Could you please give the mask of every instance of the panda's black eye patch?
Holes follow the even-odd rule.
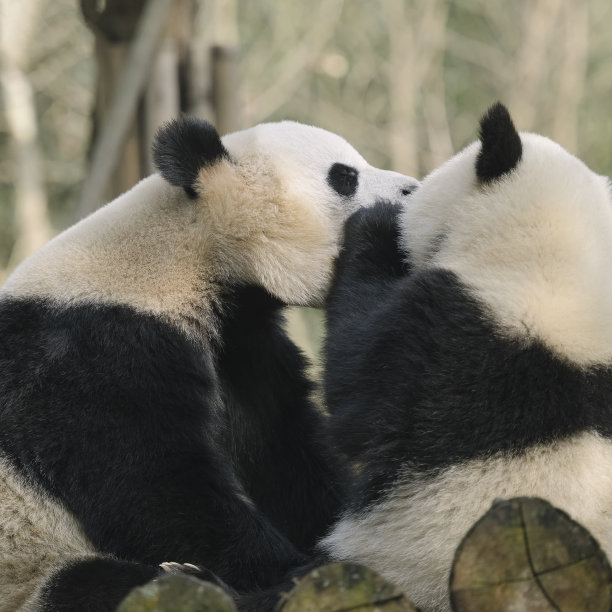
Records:
[[[358,186],[359,178],[359,173],[355,168],[339,163],[334,163],[328,171],[327,181],[331,188],[339,194],[343,196],[350,197],[355,194]]]

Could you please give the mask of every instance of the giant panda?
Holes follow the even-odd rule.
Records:
[[[404,208],[383,204],[356,212],[347,223],[343,251],[338,259],[328,300],[325,393],[332,418],[330,426],[338,446],[358,468],[354,489],[340,519],[321,542],[321,548],[333,559],[349,559],[369,566],[403,588],[421,611],[449,610],[448,580],[454,553],[463,536],[496,499],[537,495],[566,511],[590,530],[608,554],[612,556],[612,199],[610,182],[541,134],[518,133],[506,108],[497,103],[481,119],[479,139],[426,177]]]
[[[303,357],[284,331],[283,305],[319,305],[324,301],[346,218],[358,208],[381,198],[404,202],[417,183],[413,178],[371,167],[343,138],[321,129],[292,122],[264,124],[222,138],[207,122],[185,118],[166,124],[157,135],[153,153],[159,172],[52,240],[20,265],[0,289],[0,611],[111,611],[129,590],[171,567],[204,568],[237,592],[271,585],[287,568],[299,563],[335,517],[343,479],[319,434],[320,418],[313,404]]]

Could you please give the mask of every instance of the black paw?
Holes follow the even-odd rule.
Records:
[[[402,209],[400,205],[383,202],[378,202],[373,206],[360,209],[351,215],[347,221],[345,226],[343,252],[341,258],[345,259],[345,265],[355,265],[360,261],[378,266],[396,275],[400,275],[406,272],[405,256],[399,246],[399,215]]]

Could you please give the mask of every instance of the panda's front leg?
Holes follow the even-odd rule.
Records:
[[[327,302],[327,314],[332,333],[337,325],[352,321],[357,328],[361,320],[379,304],[383,295],[387,293],[396,280],[409,274],[409,268],[405,255],[399,247],[399,232],[398,217],[401,211],[401,206],[385,202],[379,202],[370,207],[360,209],[349,218],[345,226],[343,248],[335,264],[334,279]]]
[[[350,365],[363,351],[364,344],[372,334],[372,323],[378,321],[382,315],[378,312],[388,303],[387,296],[394,291],[399,280],[405,279],[410,271],[403,252],[399,248],[399,234],[398,217],[401,211],[400,206],[380,201],[371,207],[360,209],[349,218],[345,227],[343,248],[335,264],[334,275],[326,306],[327,320],[327,343],[326,360],[333,370]]]
[[[336,264],[334,277],[327,304],[327,337],[325,355],[325,395],[328,408],[332,416],[330,427],[337,446],[352,460],[364,461],[369,448],[378,453],[385,443],[385,431],[393,429],[387,421],[393,416],[386,410],[386,406],[403,405],[409,378],[406,374],[399,347],[409,344],[410,326],[406,317],[411,299],[411,273],[404,254],[399,247],[398,217],[402,208],[386,203],[379,203],[372,207],[360,210],[349,219],[346,226],[344,247]]]
[[[128,516],[139,524],[130,529],[125,520],[114,522],[115,533],[119,535],[123,531],[123,538],[118,537],[112,548],[121,550],[122,556],[141,560],[152,564],[168,559],[196,565],[211,571],[236,591],[249,591],[274,584],[280,580],[288,570],[304,562],[305,558],[270,522],[247,497],[224,464],[224,458],[203,445],[200,449],[193,449],[187,457],[175,452],[176,460],[166,457],[163,464],[159,460],[155,468],[157,482],[150,484],[146,494],[137,500],[131,499],[131,507],[120,515]],[[131,551],[125,547],[127,541],[132,545]],[[132,486],[137,489],[138,485],[133,479]]]

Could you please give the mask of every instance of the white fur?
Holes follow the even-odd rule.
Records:
[[[31,611],[36,609],[36,595],[31,595],[45,578],[69,560],[96,555],[94,549],[73,517],[59,504],[50,500],[49,496],[19,476],[7,461],[0,459],[0,561],[0,612]]]
[[[199,199],[190,202],[182,189],[169,186],[158,174],[147,178],[100,210],[63,233],[22,263],[7,281],[0,292],[14,296],[45,297],[61,302],[120,303],[170,319],[187,327],[195,319],[206,322],[213,333],[212,308],[218,297],[218,288],[231,281],[259,284],[289,304],[320,305],[330,282],[332,262],[338,252],[343,221],[360,206],[373,204],[377,198],[400,200],[402,189],[413,187],[417,181],[401,174],[372,168],[343,138],[321,129],[292,122],[274,124],[265,124],[224,137],[224,143],[235,163],[223,161],[201,170],[198,181]],[[350,199],[339,196],[327,183],[327,171],[335,161],[354,166],[360,172],[358,193]]]
[[[25,260],[5,282],[1,292],[20,297],[48,297],[64,305],[76,302],[129,304],[139,310],[172,317],[194,314],[193,308],[202,298],[201,293],[206,288],[195,284],[199,263],[194,249],[204,232],[198,225],[197,209],[186,205],[182,190],[170,186],[158,175],[153,175],[92,215],[66,230]]]
[[[521,340],[538,339],[559,355],[581,366],[609,363],[612,358],[612,206],[607,178],[595,174],[579,160],[545,137],[522,133],[523,156],[516,169],[501,179],[483,187],[476,180],[474,166],[481,145],[474,143],[426,178],[405,209],[401,223],[404,244],[418,268],[432,266],[454,271],[490,309],[502,332]]]
[[[420,609],[426,612],[442,612],[450,609],[447,587],[454,553],[461,540],[472,526],[491,506],[495,498],[510,498],[518,496],[535,496],[543,498],[563,510],[590,530],[608,555],[612,559],[612,470],[612,443],[592,433],[584,433],[566,441],[532,449],[519,459],[501,455],[484,460],[475,460],[447,469],[435,478],[406,473],[400,477],[385,501],[357,515],[346,514],[320,545],[337,560],[347,559],[365,564],[402,588]]]

